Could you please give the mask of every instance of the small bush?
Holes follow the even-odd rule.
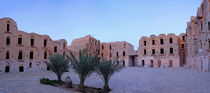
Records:
[[[41,79],[40,80],[41,85],[42,84],[55,86],[59,86],[64,85],[64,82],[56,80],[51,80],[47,78],[43,78]]]

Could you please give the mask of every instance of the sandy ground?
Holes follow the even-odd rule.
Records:
[[[111,93],[210,93],[210,73],[203,72],[196,70],[181,68],[142,68],[132,67],[134,68],[125,68],[121,71],[117,73],[111,78],[110,83],[110,88],[112,89]],[[48,85],[43,85],[39,84],[39,79],[44,77],[52,79],[56,79],[56,77],[53,73],[49,72],[26,72],[22,73],[16,73],[0,74],[0,93],[75,93],[75,92],[68,90],[50,86]],[[94,73],[87,79],[85,83],[86,85],[101,88],[103,87],[103,83],[98,75]],[[72,70],[71,72],[66,73],[62,76],[63,80],[68,76],[72,76],[71,77],[74,83],[78,84],[79,82],[78,76]]]

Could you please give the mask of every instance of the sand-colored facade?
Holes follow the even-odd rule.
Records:
[[[190,22],[187,23],[187,48],[186,52],[187,51],[186,55],[187,65],[191,68],[195,69],[199,69],[206,72],[209,71],[210,71],[210,1],[208,0],[204,0],[201,5],[198,9],[197,16],[192,16]]]
[[[134,50],[133,45],[132,45],[129,43],[125,41],[119,41],[117,42],[107,42],[107,43],[105,42],[101,43],[100,50],[100,57],[107,60],[117,60],[115,59],[119,60],[117,62],[117,64],[124,66],[130,66],[131,64],[130,53],[134,52]]]
[[[89,35],[87,35],[87,36],[76,39],[73,40],[70,46],[68,46],[68,50],[70,50],[73,54],[78,55],[79,51],[85,49],[87,49],[89,53],[91,53],[95,55],[99,55],[100,47],[100,40],[98,40],[93,37]]]
[[[0,72],[15,72],[43,70],[47,69],[46,64],[45,66],[44,61],[48,61],[48,57],[53,54],[57,53],[64,54],[64,56],[67,49],[67,44],[66,40],[62,39],[63,40],[53,41],[49,36],[45,35],[39,35],[35,33],[27,33],[23,31],[18,30],[17,24],[16,23],[13,19],[7,18],[4,18],[0,19]]]
[[[149,37],[143,37],[139,40],[138,59],[138,65],[142,67],[146,66],[147,67],[179,67],[183,64],[180,63],[183,63],[180,56],[181,52],[181,46],[180,48],[181,42],[182,40],[180,39],[181,35],[180,37],[175,35],[176,34],[172,34],[164,35],[166,34],[161,34],[157,36],[156,35],[152,35]],[[184,36],[186,35],[184,34],[180,34]]]

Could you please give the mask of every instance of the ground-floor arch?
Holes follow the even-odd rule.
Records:
[[[141,63],[142,67],[144,67],[145,63],[144,59],[143,61],[142,59],[142,65]]]
[[[152,60],[150,60],[150,66],[153,67],[154,67],[154,61]]]
[[[161,67],[161,60],[158,60],[158,67]]]
[[[24,72],[24,67],[23,66],[19,66],[19,72]]]
[[[173,61],[171,60],[169,60],[169,67],[173,67]]]
[[[11,72],[10,71],[10,66],[6,66],[5,69],[5,73]]]

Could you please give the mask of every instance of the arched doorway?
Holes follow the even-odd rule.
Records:
[[[210,73],[210,60],[209,58],[208,65],[208,70]]]
[[[119,61],[117,61],[117,65],[119,65]]]
[[[19,72],[24,72],[24,67],[23,66],[19,66]]]
[[[48,67],[47,65],[47,71],[51,70],[50,69],[49,65]]]
[[[150,62],[150,66],[153,67],[154,67],[154,61],[152,59]]]
[[[158,67],[161,67],[161,60],[158,60]]]
[[[144,67],[145,63],[144,59],[143,61],[142,59],[142,67]]]
[[[10,72],[10,68],[11,67],[7,66],[5,68],[5,73],[6,73]]]
[[[125,61],[123,61],[123,66],[125,66]]]
[[[173,61],[171,60],[169,60],[169,67],[173,67]]]
[[[200,59],[200,67],[202,71],[203,69],[203,62],[201,57]]]

